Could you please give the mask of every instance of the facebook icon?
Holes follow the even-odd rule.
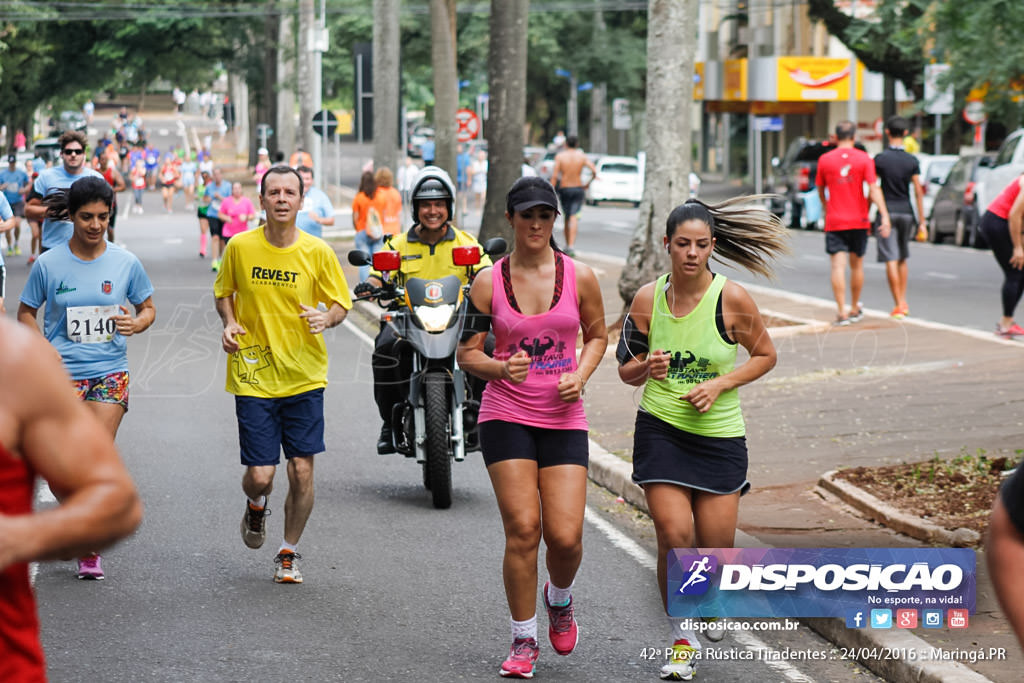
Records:
[[[846,628],[864,628],[866,619],[864,610],[848,610],[846,614]]]

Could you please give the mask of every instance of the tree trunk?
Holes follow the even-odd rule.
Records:
[[[236,158],[247,158],[246,153],[250,146],[250,108],[248,84],[244,76],[231,72],[228,76],[228,84],[231,101],[234,107],[235,117],[235,124],[234,133],[236,144]]]
[[[513,237],[511,227],[505,217],[505,197],[508,189],[521,175],[526,114],[527,37],[529,0],[491,0],[488,70],[490,105],[487,135],[489,157],[486,200],[479,235],[481,241],[494,237],[504,237],[511,247]]]
[[[680,36],[696,35],[697,0],[650,0],[648,14],[646,116],[644,191],[638,221],[618,284],[619,293],[627,307],[639,287],[653,279],[668,268],[667,255],[662,242],[666,220],[672,209],[689,197],[688,177],[691,167],[691,116],[695,41],[678,40]]]
[[[280,25],[280,17],[274,12],[275,0],[266,0],[266,15],[264,20],[263,51],[263,74],[262,91],[257,110],[257,122],[268,125],[275,132],[267,137],[267,149],[275,149],[279,147],[276,136],[279,132],[275,127],[278,103],[277,96],[278,74],[277,70],[279,43],[281,38]],[[255,164],[255,157],[250,156],[250,161]]]
[[[313,83],[314,56],[310,39],[314,24],[314,5],[313,0],[299,0],[299,30],[298,43],[299,49],[297,57],[298,67],[298,88],[300,101],[299,130],[299,137],[301,141],[301,147],[307,152],[312,153],[314,145],[313,137],[312,120],[315,113],[313,89],[317,85]]]
[[[434,113],[435,147],[435,165],[440,166],[454,179],[456,174],[455,158],[456,154],[456,121],[455,117],[458,104],[458,77],[456,59],[455,34],[455,0],[431,0],[430,6],[431,22],[433,79],[435,100]]]
[[[591,99],[589,147],[590,152],[597,154],[607,154],[607,86],[605,82],[594,83],[594,88],[590,91]],[[606,42],[607,29],[599,0],[595,0],[593,46],[602,53],[606,50]]]
[[[284,152],[286,161],[295,148],[296,142],[295,109],[296,48],[295,23],[294,18],[288,11],[280,14],[279,37],[277,48],[277,62],[275,67],[277,72],[276,117],[273,123],[275,130],[276,151]]]
[[[399,22],[400,0],[375,0],[374,7],[373,54],[374,132],[374,160],[375,168],[387,167],[393,172],[397,172],[399,161],[399,142],[398,138],[400,85],[400,37]]]

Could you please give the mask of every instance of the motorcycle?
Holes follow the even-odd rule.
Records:
[[[455,363],[455,352],[462,333],[469,288],[453,275],[437,279],[407,278],[402,286],[397,283],[397,274],[402,263],[399,251],[381,251],[371,256],[361,249],[348,252],[348,263],[357,266],[370,265],[383,276],[384,283],[358,299],[376,299],[385,309],[380,318],[382,325],[389,325],[399,340],[395,347],[397,353],[410,355],[412,364],[406,400],[393,406],[391,419],[396,451],[414,459],[422,466],[424,486],[431,492],[433,507],[441,509],[450,508],[452,500],[451,462],[464,460],[467,453],[479,449],[476,425],[479,407],[478,396],[472,399],[467,395],[468,377]],[[454,265],[466,268],[468,276],[481,259],[481,248],[475,245],[455,247],[452,254]],[[484,245],[483,252],[491,256],[503,254],[507,246],[504,239],[494,237]]]

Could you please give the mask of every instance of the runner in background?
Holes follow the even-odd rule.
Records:
[[[45,304],[44,335],[60,355],[77,393],[113,439],[128,408],[129,396],[129,370],[127,358],[127,337],[144,332],[154,322],[155,310],[152,299],[153,288],[139,260],[132,254],[106,239],[107,225],[113,206],[113,190],[103,178],[88,177],[75,182],[71,187],[48,195],[46,205],[48,218],[72,221],[73,232],[69,240],[41,255],[31,270],[20,300],[17,319],[37,332],[37,311]],[[78,559],[78,578],[83,579],[104,579],[100,555],[91,553]],[[134,306],[134,314],[124,304],[129,302]]]

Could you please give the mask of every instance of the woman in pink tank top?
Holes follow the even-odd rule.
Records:
[[[482,450],[501,513],[506,536],[503,575],[511,615],[512,647],[500,670],[503,676],[531,677],[538,654],[536,614],[537,563],[541,536],[546,541],[549,576],[544,586],[544,602],[549,616],[549,640],[556,653],[567,656],[575,647],[578,634],[571,591],[581,557],[588,460],[588,430],[582,402],[584,386],[600,362],[608,343],[600,287],[592,270],[557,250],[551,237],[559,204],[552,185],[539,177],[523,177],[508,192],[506,215],[514,231],[514,251],[475,279],[470,295],[470,314],[457,357],[461,368],[489,382],[481,399],[479,432]],[[483,349],[486,332],[493,328],[495,339],[494,357],[488,357]],[[577,358],[576,341],[582,330],[583,347]]]

